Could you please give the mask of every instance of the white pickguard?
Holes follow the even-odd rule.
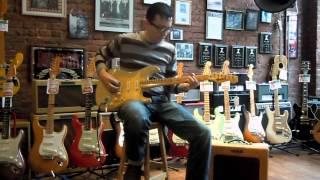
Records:
[[[249,117],[250,119],[248,125],[248,131],[253,134],[258,135],[262,137],[265,137],[265,133],[264,129],[262,125],[262,119],[263,115],[261,112],[259,116],[252,116],[251,113],[248,112]]]
[[[43,129],[43,138],[39,148],[39,155],[45,159],[52,159],[56,157],[61,158],[59,159],[67,160],[67,153],[64,144],[64,138],[66,135],[67,131],[67,127],[65,125],[63,129],[61,132],[54,132],[51,134],[46,133],[46,131],[47,130]]]
[[[229,120],[225,120],[224,123],[222,134],[222,138],[225,143],[225,141],[240,140],[244,140],[243,135],[239,127],[240,114],[238,113],[236,113],[234,117]]]
[[[96,131],[100,131],[98,129],[94,129],[86,130],[83,129],[81,138],[80,139],[79,143],[79,147],[78,147],[80,151],[86,154],[89,153],[99,153],[99,149],[100,149],[100,154],[103,154],[103,149],[101,148],[99,148],[99,144],[98,134],[100,134],[101,133]]]
[[[23,168],[24,164],[24,161],[20,151],[19,146],[20,143],[24,133],[23,130],[20,130],[18,136],[14,138],[4,139],[0,139],[0,161],[1,165],[3,163],[13,164],[20,168]]]

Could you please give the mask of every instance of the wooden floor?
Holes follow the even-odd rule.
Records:
[[[310,151],[306,151],[300,148],[291,150],[289,150],[300,155],[299,156],[293,155],[276,149],[270,150],[269,164],[268,179],[271,180],[320,180],[320,154],[309,154]],[[169,161],[169,165],[178,169],[176,170],[178,171],[170,169],[169,174],[169,178],[173,180],[183,180],[185,177],[185,163],[182,159],[182,161]],[[116,179],[117,172],[115,168],[114,171],[106,175],[102,178],[90,173],[86,173],[80,176],[74,177],[69,179],[89,180],[100,179]],[[156,174],[160,170],[156,169],[151,173]],[[102,173],[99,169],[96,173]],[[109,170],[104,170],[105,174]],[[248,173],[250,173],[250,169],[248,169]],[[53,178],[44,178],[47,179],[53,179]],[[57,179],[61,178],[54,178]]]

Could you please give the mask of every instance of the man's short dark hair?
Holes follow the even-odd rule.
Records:
[[[173,17],[172,8],[168,5],[164,3],[160,2],[156,3],[155,3],[150,6],[147,11],[146,18],[149,22],[153,22],[153,19],[154,21],[156,15],[160,15],[160,16],[165,18],[169,18]]]

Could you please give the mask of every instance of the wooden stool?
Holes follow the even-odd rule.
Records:
[[[163,172],[158,175],[155,176],[157,177],[151,177],[153,178],[160,177],[164,177],[160,179],[168,179],[168,166],[166,154],[165,144],[164,140],[164,136],[162,127],[163,127],[160,123],[156,122],[153,122],[150,128],[151,129],[157,129],[158,131],[159,140],[160,144],[159,143],[161,154],[162,166],[162,170]],[[150,146],[149,137],[148,135],[146,145],[146,149],[144,161],[144,178],[145,180],[149,180],[150,178]],[[123,154],[121,159],[120,157],[120,164],[118,172],[118,180],[123,180],[124,170],[125,163],[126,159],[126,144],[124,141],[123,146]]]

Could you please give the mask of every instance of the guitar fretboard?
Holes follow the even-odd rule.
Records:
[[[85,114],[84,129],[86,130],[90,130],[91,126],[91,114],[92,100],[93,98],[92,93],[86,93],[85,96]]]
[[[10,97],[1,97],[1,117],[3,121],[2,130],[2,139],[9,139],[10,135],[10,122],[11,116],[12,98]]]

